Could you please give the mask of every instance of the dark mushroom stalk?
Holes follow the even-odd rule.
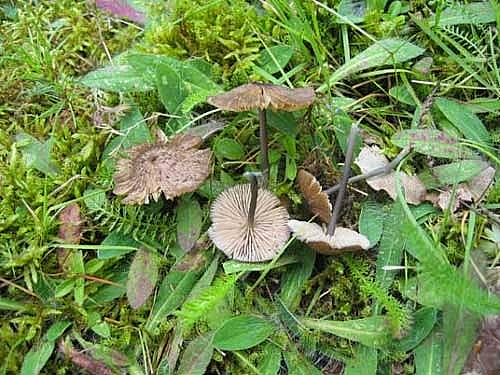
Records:
[[[250,180],[251,188],[251,198],[249,207],[248,218],[248,222],[250,227],[254,226],[256,206],[257,206],[258,190],[258,180],[257,178],[259,174],[252,172],[248,172],[250,173],[246,173],[246,178]]]
[[[269,159],[267,130],[266,125],[267,127],[266,109],[259,109],[259,134],[260,144],[262,163],[263,182],[262,184],[264,188],[267,188],[270,176],[269,165]]]
[[[351,170],[351,166],[353,158],[355,142],[359,129],[357,124],[353,124],[351,128],[348,140],[344,165],[342,178],[340,183],[338,192],[332,212],[332,216],[328,226],[327,233],[328,236],[334,236],[335,229],[340,213],[342,207],[348,181]]]

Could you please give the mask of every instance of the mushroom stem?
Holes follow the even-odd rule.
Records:
[[[327,235],[333,236],[335,231],[336,226],[339,216],[341,208],[343,204],[343,200],[346,190],[347,184],[351,170],[351,165],[353,157],[354,151],[355,141],[359,130],[357,124],[353,124],[351,128],[348,140],[345,159],[344,163],[342,179],[339,185],[339,189],[332,212],[332,216],[327,229]]]
[[[262,165],[263,180],[262,184],[263,188],[267,188],[269,179],[269,166],[268,149],[268,145],[266,123],[266,109],[259,109],[259,123],[260,135],[259,133],[261,153],[262,162],[261,167]]]
[[[257,177],[255,174],[251,173],[248,177],[250,179],[251,187],[251,197],[248,215],[248,220],[250,228],[251,227],[253,227],[254,223],[256,207],[257,202],[258,190],[258,184]]]

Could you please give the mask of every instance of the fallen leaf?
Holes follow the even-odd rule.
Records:
[[[368,238],[361,234],[350,229],[339,227],[336,228],[333,236],[329,236],[322,227],[317,224],[295,220],[289,220],[288,225],[293,234],[301,241],[305,243],[318,252],[327,255],[333,255],[351,251],[366,250],[370,248],[370,244]]]
[[[58,351],[66,357],[77,367],[84,370],[92,375],[113,375],[116,373],[114,371],[103,363],[95,359],[91,356],[83,352],[78,351],[74,348],[68,343],[66,343],[61,339],[58,344]]]
[[[126,0],[96,0],[96,6],[101,9],[121,18],[125,18],[142,25],[145,23],[145,15],[137,10]]]
[[[79,244],[81,239],[81,224],[82,222],[80,212],[80,206],[76,203],[72,203],[64,208],[59,215],[59,219],[61,224],[59,228],[59,237],[64,243],[73,244]],[[64,269],[66,268],[66,262],[68,258],[68,250],[62,247],[57,249],[57,256],[60,267]]]
[[[313,214],[318,215],[323,222],[330,222],[332,206],[327,194],[323,192],[320,184],[314,176],[305,170],[299,170],[297,177],[297,182],[300,190],[305,198],[309,208]]]
[[[358,165],[362,172],[364,174],[378,168],[385,167],[389,162],[377,146],[364,146],[355,161],[356,165]],[[407,202],[411,204],[417,205],[423,202],[426,197],[426,189],[424,185],[417,176],[410,176],[403,172],[399,172],[399,176],[405,195]],[[369,178],[365,182],[376,191],[385,190],[394,201],[397,197],[396,186],[396,172],[392,171],[384,175]]]
[[[493,181],[496,171],[493,167],[489,166],[476,176],[466,183],[471,193],[473,198],[476,203],[482,198],[483,198],[486,191],[489,188]]]

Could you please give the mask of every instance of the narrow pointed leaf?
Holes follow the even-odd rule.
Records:
[[[178,375],[204,375],[212,357],[214,349],[212,342],[213,340],[213,333],[209,333],[202,336],[200,336],[191,341],[185,350],[180,361],[179,370],[175,373]]]
[[[152,292],[158,279],[158,267],[157,262],[153,253],[143,249],[139,249],[136,253],[130,267],[127,283],[127,296],[129,303],[133,309],[137,309],[144,304]]]
[[[237,316],[225,322],[216,332],[214,338],[214,346],[221,350],[230,350],[230,351],[247,349],[256,346],[262,342],[276,330],[276,326],[272,323],[262,318],[254,316]]]

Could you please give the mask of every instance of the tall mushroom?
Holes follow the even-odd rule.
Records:
[[[195,191],[210,174],[210,159],[212,154],[209,149],[197,149],[203,141],[201,137],[183,134],[178,134],[169,141],[143,144],[125,150],[128,156],[119,160],[117,164],[117,170],[113,176],[115,183],[114,193],[118,195],[126,195],[122,202],[128,204],[148,204],[151,198],[157,201],[162,192],[168,200],[185,193]]]
[[[260,142],[262,162],[262,170],[264,178],[263,187],[266,188],[269,178],[269,170],[268,147],[266,123],[266,110],[269,109],[277,111],[281,110],[288,111],[294,111],[308,107],[313,102],[315,94],[313,89],[309,87],[303,88],[290,89],[286,87],[271,84],[253,83],[249,83],[235,88],[227,92],[207,98],[208,103],[224,110],[240,112],[256,109],[259,111]]]
[[[243,262],[260,262],[272,259],[284,245],[289,237],[288,218],[288,212],[281,205],[279,199],[267,190],[259,188],[256,174],[252,173],[249,176],[251,183],[238,185],[228,188],[219,195],[211,207],[211,214],[212,224],[208,232],[215,245],[229,257]]]

